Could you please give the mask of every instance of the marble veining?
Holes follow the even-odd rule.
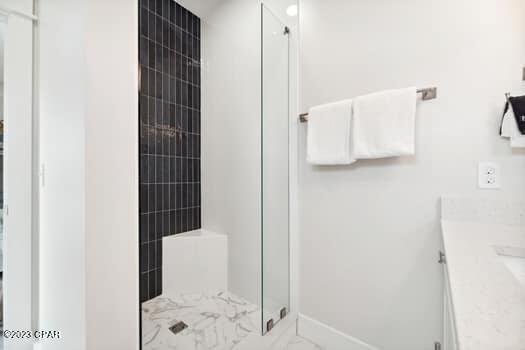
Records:
[[[165,350],[169,349],[192,350],[198,350],[217,349],[221,350],[234,349],[241,343],[260,335],[260,308],[228,292],[220,291],[215,293],[188,295],[169,297],[161,296],[144,303],[142,307],[142,318],[143,350]],[[189,327],[175,336],[169,329],[179,321],[184,321]]]
[[[259,307],[229,292],[217,291],[218,292],[173,296],[169,297],[162,295],[142,304],[142,322],[143,350],[259,350],[269,348],[269,350],[324,350],[321,347],[297,335],[293,332],[287,336],[283,335],[272,345],[263,346],[260,326],[261,322],[261,312]],[[186,322],[188,328],[175,335],[168,329],[180,321]]]

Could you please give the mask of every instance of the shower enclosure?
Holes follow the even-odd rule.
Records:
[[[290,313],[289,205],[290,65],[290,29],[285,23],[285,10],[296,0],[232,0],[202,1],[142,0],[139,6],[140,120],[140,265],[142,328],[142,349],[154,349],[172,346],[183,349],[234,348],[238,345],[258,342]]]
[[[289,138],[290,131],[289,104],[289,38],[290,30],[267,5],[262,4],[262,106],[261,125],[262,135],[261,139],[262,147],[262,259],[262,311],[263,333],[271,330],[275,321],[284,318],[289,311],[290,300],[289,251]]]

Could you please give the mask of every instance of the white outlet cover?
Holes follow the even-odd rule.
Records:
[[[481,189],[501,189],[501,170],[499,164],[492,162],[480,162],[478,165],[478,187]]]

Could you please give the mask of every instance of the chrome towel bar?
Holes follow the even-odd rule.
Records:
[[[431,87],[427,88],[417,89],[417,94],[421,94],[421,98],[425,101],[435,99],[437,98],[437,87]],[[303,123],[308,121],[308,113],[304,113],[299,115],[299,121]]]

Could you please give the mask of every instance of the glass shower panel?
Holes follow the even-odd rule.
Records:
[[[289,126],[289,30],[266,6],[262,5],[262,211],[262,265],[263,269],[262,278],[263,297],[262,302],[262,317],[263,333],[267,332],[281,319],[286,315],[289,309]]]

